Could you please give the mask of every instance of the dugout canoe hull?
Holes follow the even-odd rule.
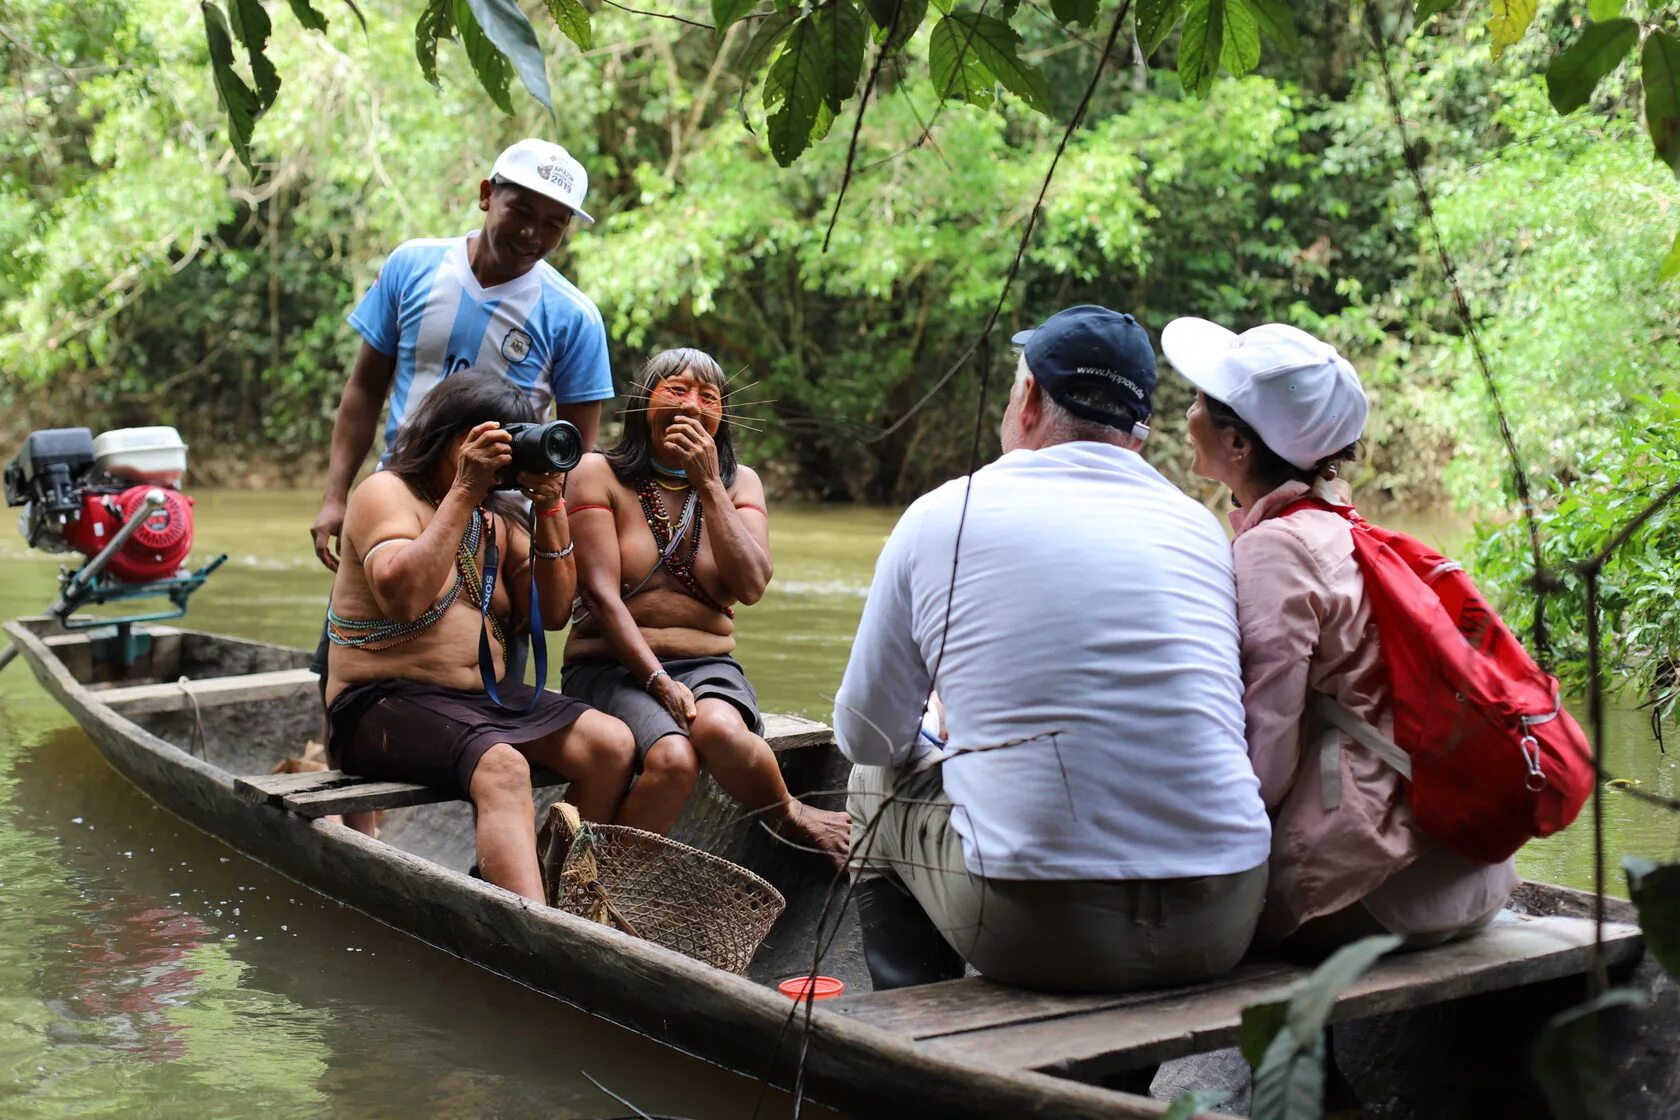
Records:
[[[804,1049],[803,1090],[810,1098],[862,1117],[1159,1117],[1164,1104],[1031,1071],[1003,1069],[933,1053],[906,1034],[874,1027],[816,1004],[807,1017],[762,980],[804,971],[830,879],[812,859],[782,849],[735,815],[715,792],[701,797],[674,836],[754,867],[788,896],[788,911],[753,965],[755,978],[735,976],[600,925],[532,903],[465,874],[472,849],[465,805],[423,806],[394,813],[377,841],[337,824],[254,803],[235,790],[235,776],[265,773],[279,757],[297,752],[319,730],[319,698],[275,683],[308,661],[301,651],[193,631],[155,626],[152,650],[121,681],[95,655],[89,634],[61,635],[51,619],[19,619],[3,628],[44,689],[80,724],[109,764],[159,805],[230,847],[301,884],[450,954],[685,1052],[792,1090]],[[200,682],[241,676],[251,681],[248,700],[220,696],[214,707],[121,713],[100,696],[113,685],[180,677]],[[783,761],[795,793],[844,785],[834,752],[825,747]],[[862,973],[854,920],[847,916],[823,971],[847,976],[855,992]]]

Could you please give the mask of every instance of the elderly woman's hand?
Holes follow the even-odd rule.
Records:
[[[521,472],[517,477],[522,491],[531,501],[536,511],[540,514],[550,511],[563,504],[566,479],[566,474],[562,472],[543,474]]]
[[[698,487],[703,483],[714,481],[720,477],[720,467],[715,441],[698,419],[684,414],[672,419],[667,429],[664,440],[666,450],[677,459],[692,486]]]
[[[454,485],[470,495],[475,503],[482,502],[494,486],[501,471],[512,461],[512,437],[495,421],[486,421],[471,428],[459,455]]]

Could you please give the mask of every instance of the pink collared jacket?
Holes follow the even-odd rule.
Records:
[[[1307,710],[1311,692],[1322,692],[1391,737],[1387,675],[1346,520],[1332,513],[1306,509],[1282,518],[1278,513],[1310,492],[1307,484],[1290,481],[1247,508],[1231,511],[1249,752],[1273,826],[1268,897],[1256,943],[1274,944],[1306,922],[1362,901],[1381,925],[1401,935],[1438,933],[1478,923],[1496,913],[1518,881],[1512,862],[1488,865],[1465,859],[1422,836],[1412,823],[1402,779],[1388,764]],[[1323,743],[1330,734],[1341,742],[1332,760],[1339,770],[1339,805],[1326,810]],[[1347,505],[1346,485],[1318,483],[1310,493],[1328,502]]]

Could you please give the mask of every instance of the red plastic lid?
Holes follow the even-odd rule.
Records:
[[[776,988],[784,995],[795,1000],[803,1000],[808,997],[814,1001],[841,996],[845,990],[845,983],[836,977],[820,976],[797,976],[780,982]]]

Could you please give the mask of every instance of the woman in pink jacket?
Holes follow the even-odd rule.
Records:
[[[1412,823],[1401,776],[1377,755],[1334,728],[1314,709],[1328,698],[1391,737],[1388,676],[1346,520],[1329,511],[1306,509],[1282,515],[1290,505],[1309,495],[1347,505],[1349,490],[1335,478],[1338,464],[1353,459],[1369,406],[1354,369],[1333,347],[1292,326],[1268,323],[1238,335],[1206,320],[1185,318],[1168,324],[1161,339],[1167,359],[1200,390],[1188,413],[1194,473],[1226,484],[1236,499],[1232,519],[1249,751],[1274,828],[1268,896],[1256,942],[1317,954],[1370,934],[1393,932],[1420,948],[1468,935],[1494,918],[1518,881],[1512,862],[1490,865],[1471,861],[1424,837]]]

